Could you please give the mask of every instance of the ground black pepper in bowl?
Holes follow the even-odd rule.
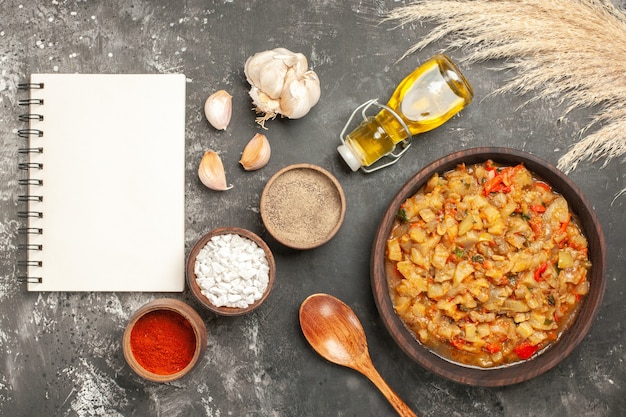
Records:
[[[278,241],[286,246],[297,249],[311,249],[322,245],[330,240],[338,231],[343,221],[346,207],[344,194],[340,184],[329,172],[317,166],[309,164],[296,164],[284,168],[278,172],[268,181],[261,196],[260,211],[265,226],[270,234]]]

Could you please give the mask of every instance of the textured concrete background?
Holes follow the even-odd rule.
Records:
[[[486,96],[515,74],[493,71],[493,62],[461,66],[474,88],[475,100],[466,110],[437,130],[421,136],[402,161],[395,166],[371,175],[350,172],[336,154],[339,133],[353,109],[369,98],[387,99],[398,82],[416,66],[438,50],[437,45],[394,63],[431,26],[427,24],[395,28],[380,20],[389,10],[405,3],[393,0],[169,1],[126,0],[98,1],[0,1],[0,337],[0,415],[5,416],[391,416],[396,414],[375,387],[357,372],[326,363],[306,343],[298,327],[297,312],[301,301],[313,292],[329,292],[352,306],[364,324],[374,362],[382,375],[419,416],[623,416],[626,390],[624,281],[619,271],[624,267],[624,216],[626,177],[623,161],[583,163],[570,175],[596,208],[607,238],[608,257],[607,294],[591,332],[573,353],[549,373],[519,385],[495,389],[467,387],[433,376],[411,361],[391,339],[378,316],[369,285],[369,255],[376,224],[396,191],[426,163],[454,151],[474,146],[497,145],[522,149],[555,163],[577,139],[592,110],[579,110],[564,117],[557,101],[539,101],[520,107],[528,97]],[[218,226],[243,226],[263,236],[275,252],[278,274],[274,292],[260,310],[240,318],[221,318],[201,309],[188,292],[172,295],[188,302],[199,310],[209,330],[208,348],[200,365],[187,377],[173,384],[159,385],[140,380],[125,364],[120,345],[123,329],[134,309],[163,294],[139,293],[30,293],[14,278],[22,272],[16,265],[24,255],[17,250],[19,220],[17,150],[20,146],[16,84],[34,72],[183,73],[187,76],[186,171],[186,253],[201,235]],[[317,164],[334,173],[344,188],[348,206],[344,225],[331,243],[302,253],[282,247],[265,234],[259,214],[259,196],[266,181],[283,166],[301,162]],[[255,123],[242,66],[248,56],[279,45],[305,54],[322,81],[322,100],[304,119],[269,121],[267,133],[273,152],[269,165],[255,173],[244,172],[237,163],[243,146],[260,129]],[[220,194],[204,188],[195,175],[201,156],[207,148],[220,151],[232,189]],[[233,119],[227,131],[215,132],[204,119],[202,105],[208,94],[223,88],[233,94]],[[453,59],[462,58],[463,51],[451,51]],[[93,155],[95,170],[101,162]]]

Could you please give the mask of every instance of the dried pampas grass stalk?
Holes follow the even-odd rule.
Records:
[[[419,0],[414,3],[392,10],[387,18],[402,25],[414,22],[429,21],[436,23],[434,30],[408,50],[405,56],[447,37],[451,38],[446,49],[465,49],[469,51],[464,61],[476,62],[494,59],[504,59],[503,69],[515,69],[519,75],[493,93],[514,92],[521,94],[536,93],[529,101],[558,96],[567,104],[566,113],[576,108],[596,108],[591,121],[581,132],[581,138],[558,162],[558,167],[565,172],[575,169],[580,161],[606,158],[606,162],[626,153],[626,16],[607,0]],[[596,124],[599,129],[586,136],[586,132]]]

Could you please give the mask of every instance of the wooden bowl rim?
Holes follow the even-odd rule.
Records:
[[[346,209],[346,200],[344,191],[341,185],[334,175],[327,170],[319,166],[308,163],[299,163],[287,166],[276,172],[267,182],[262,192],[260,200],[260,211],[263,223],[267,230],[274,239],[283,245],[290,248],[300,250],[314,249],[325,244],[333,238],[338,232],[344,221]],[[297,244],[292,241],[284,239],[281,233],[275,229],[266,216],[264,208],[267,201],[267,194],[276,180],[286,173],[294,170],[311,170],[321,174],[332,184],[333,188],[338,194],[340,201],[340,211],[339,218],[335,226],[331,229],[326,238],[322,240],[308,243],[304,242]]]
[[[220,227],[213,230],[201,237],[196,243],[189,254],[186,267],[186,275],[187,283],[191,291],[198,301],[207,309],[217,314],[225,316],[239,316],[250,312],[258,308],[268,297],[273,287],[275,280],[276,269],[275,260],[272,252],[266,242],[256,234],[249,230],[238,227]],[[209,241],[212,237],[227,234],[236,234],[251,240],[264,250],[268,262],[269,270],[269,279],[268,284],[261,298],[254,303],[244,308],[237,308],[222,306],[217,306],[210,302],[208,298],[202,294],[201,290],[196,280],[196,276],[194,270],[195,260],[198,253]]]
[[[208,337],[206,327],[200,315],[190,306],[182,301],[172,298],[159,298],[151,301],[145,304],[135,311],[131,317],[124,331],[122,342],[123,353],[126,361],[133,371],[145,379],[155,382],[169,382],[180,379],[191,371],[198,363],[206,350]],[[135,359],[130,346],[130,340],[132,329],[139,319],[151,312],[161,310],[174,311],[184,318],[190,323],[195,335],[196,347],[192,358],[185,368],[173,374],[162,375],[148,371]]]
[[[510,148],[490,147],[479,147],[452,153],[437,160],[424,167],[404,184],[392,200],[380,221],[374,238],[371,261],[371,283],[376,304],[382,320],[392,337],[406,354],[426,369],[440,376],[462,384],[478,386],[505,386],[525,381],[543,374],[554,367],[572,352],[587,334],[601,305],[606,285],[606,252],[604,236],[600,223],[590,203],[571,179],[547,161],[526,152]],[[561,336],[559,340],[540,354],[526,361],[506,366],[486,369],[468,366],[452,362],[439,356],[420,344],[395,313],[388,291],[384,265],[385,244],[395,216],[402,202],[417,192],[434,173],[442,173],[455,168],[458,163],[470,164],[483,162],[489,159],[508,165],[523,162],[528,169],[545,180],[568,201],[571,211],[579,217],[589,244],[589,256],[593,264],[588,277],[591,287],[574,322]]]

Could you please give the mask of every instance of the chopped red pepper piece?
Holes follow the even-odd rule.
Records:
[[[538,349],[538,345],[532,345],[529,341],[525,341],[516,346],[513,350],[517,355],[521,359],[525,360],[530,358],[536,353]]]
[[[487,195],[491,193],[491,192],[495,192],[496,187],[497,187],[501,185],[503,180],[504,180],[504,175],[500,173],[498,174],[497,174],[492,178],[486,181],[484,185],[484,195]]]
[[[568,212],[566,221],[562,223],[560,228],[559,231],[561,233],[565,233],[570,222],[571,218],[571,214]]]
[[[462,349],[462,348],[467,342],[464,340],[459,338],[455,338],[450,340],[451,345],[457,349]]]
[[[533,231],[534,233],[535,239],[537,239],[541,235],[543,227],[543,222],[540,216],[533,216],[529,221],[529,225]]]
[[[501,350],[501,346],[495,343],[488,343],[483,347],[490,353],[496,353],[500,351]]]
[[[503,183],[501,183],[492,190],[492,192],[498,192],[507,193],[511,191],[511,187],[506,185]]]
[[[503,172],[497,174],[489,180],[485,182],[484,187],[484,192],[483,190],[484,195],[488,195],[493,192],[502,192],[506,193],[511,191],[511,188],[505,182],[505,173]]]
[[[533,204],[528,207],[534,212],[537,213],[543,213],[546,211],[546,207],[542,205]]]
[[[523,163],[513,167],[508,167],[504,168],[495,174],[495,176],[489,180],[485,181],[484,187],[483,194],[488,195],[493,192],[500,192],[507,193],[511,191],[511,184],[513,179],[520,172],[523,167]]]
[[[535,183],[536,186],[545,190],[546,191],[550,192],[552,191],[552,187],[549,185],[543,182],[539,182],[539,181]]]
[[[543,279],[542,274],[546,271],[548,266],[547,262],[543,262],[535,271],[534,273],[534,277],[535,281],[539,282],[544,280]]]

